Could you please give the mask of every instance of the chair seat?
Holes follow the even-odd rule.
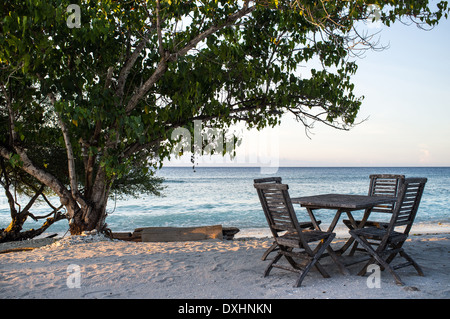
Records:
[[[314,229],[314,226],[312,222],[299,222],[300,229],[301,228],[309,228]],[[321,220],[317,221],[317,224],[319,225],[321,224]]]
[[[294,232],[289,232],[281,236],[276,239],[277,243],[280,245],[296,248],[302,247],[301,243],[299,239],[298,233]],[[302,232],[302,233],[306,242],[308,243],[322,240],[327,238],[333,233],[307,229]]]
[[[388,230],[384,228],[369,227],[365,228],[352,230],[350,232],[355,234],[358,236],[362,236],[368,239],[371,239],[380,240],[386,235],[387,231]],[[406,240],[408,236],[408,235],[394,231],[393,230],[389,236],[389,242],[398,242]]]

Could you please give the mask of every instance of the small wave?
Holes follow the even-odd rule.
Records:
[[[163,184],[167,183],[172,184],[186,183],[186,181],[180,180],[171,180],[167,179],[165,180],[164,180]]]

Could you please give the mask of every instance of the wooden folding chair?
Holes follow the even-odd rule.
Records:
[[[398,191],[401,187],[404,181],[405,177],[404,175],[392,174],[373,174],[369,176],[370,180],[368,196],[378,196],[397,197]],[[388,228],[390,218],[394,208],[395,204],[384,204],[373,207],[370,211],[370,214],[375,213],[382,213],[388,215],[388,219],[383,221],[367,220],[370,216],[366,210],[365,219],[356,221],[359,226],[362,222],[362,226],[367,227]],[[355,228],[351,221],[343,219],[343,223],[351,230]],[[350,239],[341,250],[344,251],[355,241]],[[349,255],[352,256],[357,249],[358,244],[355,242]]]
[[[255,183],[254,186],[257,190],[261,203],[263,209],[271,231],[278,247],[277,254],[265,270],[264,277],[268,276],[273,267],[279,268],[295,272],[300,273],[294,287],[299,287],[308,272],[312,267],[316,267],[325,279],[330,276],[318,261],[321,258],[335,236],[335,234],[316,230],[309,230],[301,228],[292,205],[288,191],[288,185],[276,183]],[[339,261],[331,248],[328,251],[333,260],[340,266],[341,270],[346,268]],[[283,255],[291,267],[278,264]],[[317,246],[313,249],[309,244],[314,242],[318,242]],[[307,262],[304,266],[298,262],[299,259]]]
[[[283,178],[279,177],[267,177],[269,178],[254,179],[254,183],[260,184],[263,183],[270,183],[281,184]],[[265,251],[261,258],[261,260],[265,261],[266,260],[268,255],[274,251],[278,250],[278,245],[275,241],[270,248]],[[299,222],[299,226],[302,228],[307,228],[314,229],[314,226],[312,222]],[[319,224],[322,222],[320,220],[316,222]]]
[[[391,220],[386,228],[369,227],[350,230],[351,235],[372,257],[357,275],[364,275],[369,265],[375,262],[379,264],[383,269],[387,269],[393,276],[398,285],[404,284],[395,270],[401,268],[412,265],[416,270],[420,276],[424,275],[422,270],[418,264],[404,251],[403,246],[408,236],[416,215],[427,179],[425,178],[407,178],[400,189]],[[402,257],[408,262],[391,267],[391,262],[398,254]],[[403,229],[399,229],[396,227],[402,227]]]

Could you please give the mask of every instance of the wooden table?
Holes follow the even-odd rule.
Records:
[[[382,204],[390,204],[395,203],[396,198],[392,197],[359,195],[335,194],[323,194],[321,195],[291,198],[291,202],[295,204],[300,204],[301,206],[306,208],[309,215],[314,226],[317,230],[321,230],[318,224],[315,216],[313,210],[320,209],[331,209],[336,210],[334,218],[327,231],[332,233],[342,213],[346,213],[354,228],[361,228],[367,220],[373,207]],[[364,215],[360,223],[358,224],[351,213],[358,210],[365,210]],[[350,239],[338,252],[342,254],[351,244]]]

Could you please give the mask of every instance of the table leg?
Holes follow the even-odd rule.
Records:
[[[343,263],[340,260],[338,255],[337,257],[337,251],[335,251],[329,246],[328,245],[327,250],[327,251],[329,255],[338,266],[339,269],[341,273],[345,275],[349,275],[350,273]],[[333,232],[334,229],[343,211],[344,210],[338,209],[333,220],[328,229],[327,232]],[[317,220],[313,212],[313,208],[309,207],[306,207],[307,210],[311,220],[316,230],[322,231],[321,230],[317,222]]]
[[[317,219],[316,219],[314,214],[313,212],[313,208],[307,207],[306,207],[306,209],[312,222],[315,229],[321,231],[321,229],[319,225],[318,224]]]
[[[333,220],[328,229],[327,232],[333,232],[333,231],[336,226],[337,222],[338,222],[343,211],[342,209],[338,209]]]
[[[349,271],[341,261],[340,260],[338,255],[337,257],[336,251],[334,251],[330,246],[326,248],[330,256],[336,264],[337,264],[340,271],[343,275],[350,275],[350,273]]]
[[[349,271],[341,260],[340,261],[340,256],[337,255],[336,251],[335,251],[330,247],[332,246],[328,246],[326,250],[327,250],[328,254],[337,265],[338,267],[340,272],[344,275],[350,275],[350,273]],[[321,244],[319,244],[314,250],[313,252],[315,255],[321,246]],[[320,266],[321,268],[321,265],[317,263],[316,266],[319,269],[320,272],[322,270],[318,267],[317,266]],[[325,254],[321,256],[328,256]],[[322,242],[323,244],[324,240],[322,240]]]
[[[356,221],[350,211],[346,212],[349,219],[353,227],[353,229],[356,229],[363,228],[366,222],[367,221],[371,211],[371,209],[366,209],[362,219],[360,223],[358,224],[357,225]],[[354,238],[350,237],[347,241],[337,252],[341,255],[354,243]],[[350,255],[353,255],[355,250],[356,250],[356,246],[355,246],[350,253]],[[356,242],[355,245],[357,244]]]

